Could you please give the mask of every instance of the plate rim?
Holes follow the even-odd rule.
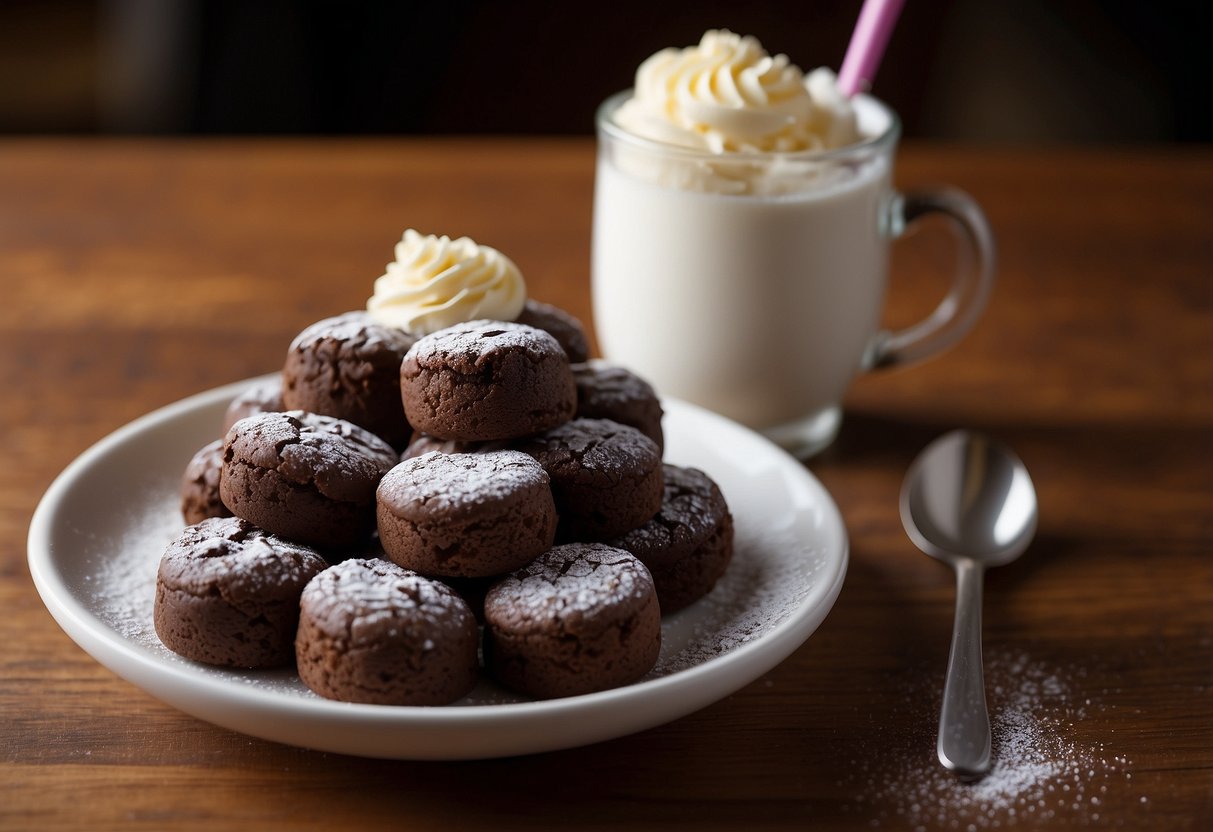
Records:
[[[667,412],[683,410],[726,430],[743,432],[783,459],[814,495],[814,505],[823,512],[823,525],[833,526],[839,541],[838,553],[827,553],[827,564],[810,594],[782,621],[757,638],[693,666],[660,677],[609,690],[549,700],[450,707],[389,706],[284,696],[279,692],[255,686],[232,688],[232,681],[188,664],[167,663],[130,641],[80,600],[56,567],[52,543],[55,518],[73,484],[85,473],[144,432],[203,407],[209,407],[277,374],[268,374],[199,392],[153,410],[110,432],[71,461],[47,488],[32,516],[27,539],[27,564],[42,602],[65,633],[98,663],[173,708],[226,728],[280,742],[335,752],[406,759],[466,759],[534,752],[579,746],[653,727],[696,711],[749,684],[780,663],[806,641],[829,614],[842,588],[849,562],[849,538],[839,510],[831,495],[809,470],[764,437],[720,415],[693,404],[667,397],[661,400]],[[667,696],[683,688],[697,704],[679,708],[675,716],[640,721],[640,726],[575,743],[535,744],[535,748],[486,754],[422,755],[353,751],[323,743],[311,744],[283,738],[273,730],[261,733],[224,723],[198,712],[205,709],[166,698],[159,689],[187,683],[198,694],[190,700],[205,700],[207,695],[238,699],[243,707],[296,719],[345,722],[353,720],[372,726],[444,730],[456,725],[474,729],[511,716],[523,720],[608,710]],[[750,667],[735,684],[697,685],[704,678],[726,677],[734,666]],[[133,668],[159,678],[156,685],[131,678]],[[693,696],[696,687],[712,690],[706,698]]]

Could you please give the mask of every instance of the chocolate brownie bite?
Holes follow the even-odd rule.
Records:
[[[535,458],[549,475],[560,521],[558,535],[561,540],[601,540],[619,536],[649,521],[661,507],[663,492],[661,454],[656,444],[634,428],[606,419],[576,419],[537,436],[517,442],[517,447]]]
[[[664,496],[661,509],[653,519],[633,531],[610,541],[610,545],[629,551],[644,563],[653,577],[663,614],[667,614],[683,608],[707,594],[724,573],[733,555],[734,525],[725,498],[714,481],[701,470],[664,464]]]
[[[196,524],[209,517],[229,517],[233,515],[220,498],[219,485],[223,456],[223,440],[219,439],[206,445],[193,456],[185,468],[180,485],[181,511],[187,525]]]
[[[451,588],[381,559],[356,559],[343,562],[317,575],[302,592],[295,649],[299,678],[318,695],[340,701],[389,705],[444,705],[459,699],[473,689],[478,677],[478,633],[475,618],[465,602]]]
[[[322,320],[304,329],[290,344],[282,375],[282,399],[286,409],[297,409],[339,418],[363,427],[397,448],[402,448],[411,434],[403,409],[400,393],[400,367],[404,356],[417,339],[403,330],[376,324],[366,312],[351,312]]]
[[[503,440],[483,442],[464,440],[450,440],[442,439],[418,432],[414,432],[413,436],[401,455],[401,462],[410,459],[435,451],[443,453],[479,453],[491,451],[511,449],[513,442],[509,440]]]
[[[417,430],[438,438],[480,441],[512,439],[537,433],[569,420],[576,408],[576,391],[567,356],[553,336],[533,327],[498,321],[475,321],[445,329],[423,337],[409,350],[400,369],[402,400],[408,420]]]
[[[654,389],[648,382],[624,368],[596,363],[574,364],[572,368],[577,389],[578,401],[576,414],[577,418],[594,418],[609,419],[636,428],[655,442],[660,450],[664,447],[662,424],[663,410]]]
[[[299,599],[305,585],[329,565],[320,555],[308,548],[284,541],[236,517],[210,518],[188,527],[167,547],[158,568],[153,617],[155,631],[165,647],[189,659],[219,666],[257,668],[289,665],[294,657],[293,646],[299,614]]]
[[[637,680],[651,670],[659,655],[661,640],[660,607],[651,578],[643,563],[627,552],[600,544],[576,543],[554,547],[531,564],[500,581],[489,592],[485,601],[485,657],[487,669],[503,686],[540,698],[570,696],[617,687]]]
[[[266,412],[280,412],[286,409],[283,404],[282,391],[282,378],[280,374],[270,379],[253,384],[231,401],[225,412],[223,427],[224,436],[236,422],[246,417]]]
[[[544,330],[553,336],[565,351],[571,363],[587,362],[589,352],[588,340],[581,322],[566,311],[555,306],[528,299],[515,322]]]
[[[389,560],[428,576],[481,577],[503,574],[526,564],[553,545],[557,518],[548,476],[535,460],[522,452],[505,450],[473,454],[432,452],[403,462],[387,473],[377,489],[379,539]]]
[[[225,437],[220,492],[223,502],[233,514],[290,540],[322,547],[365,547],[375,525],[375,492],[381,478],[397,463],[397,453],[380,438],[349,422],[317,414],[291,411],[256,415],[237,422]]]

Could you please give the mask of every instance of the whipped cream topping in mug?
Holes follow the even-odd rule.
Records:
[[[855,114],[848,99],[838,91],[833,71],[820,67],[807,76],[783,54],[770,56],[755,37],[738,35],[726,30],[709,30],[695,47],[663,49],[643,62],[637,70],[632,98],[625,102],[615,115],[615,123],[634,135],[665,143],[717,153],[742,152],[800,152],[841,147],[859,140]]]

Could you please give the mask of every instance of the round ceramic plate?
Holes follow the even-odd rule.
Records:
[[[704,469],[720,484],[736,520],[736,556],[712,594],[663,620],[661,656],[652,672],[632,686],[551,701],[529,701],[485,682],[458,703],[443,707],[400,707],[340,703],[319,698],[301,684],[292,670],[233,672],[188,661],[162,647],[151,626],[155,576],[161,553],[182,527],[177,492],[182,470],[194,451],[218,436],[226,404],[251,381],[197,395],[152,413],[111,434],[74,461],[51,486],[34,514],[29,537],[29,566],[46,607],[71,638],[106,667],[170,705],[216,725],[286,744],[363,756],[420,759],[466,759],[523,754],[572,747],[621,736],[673,720],[723,698],[769,671],[802,644],[825,618],[841,589],[848,556],[847,538],[837,508],[821,484],[796,461],[758,435],[708,411],[677,401],[665,401],[666,462]]]

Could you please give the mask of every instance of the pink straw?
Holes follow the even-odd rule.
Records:
[[[865,0],[839,74],[838,86],[843,95],[849,97],[869,89],[905,0]]]

